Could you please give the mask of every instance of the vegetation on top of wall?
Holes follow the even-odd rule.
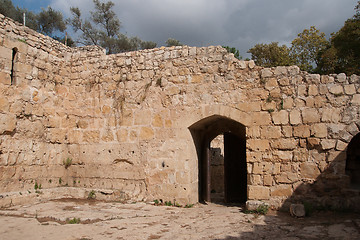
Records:
[[[260,66],[267,67],[283,66],[298,65],[301,70],[313,73],[327,74],[336,73],[345,73],[348,75],[355,74],[360,75],[360,1],[358,1],[355,10],[356,12],[354,16],[346,21],[343,27],[337,32],[332,34],[331,38],[327,40],[324,33],[319,31],[314,25],[308,29],[304,29],[292,42],[290,48],[285,45],[279,46],[277,42],[273,42],[269,44],[257,44],[248,50],[256,64]]]

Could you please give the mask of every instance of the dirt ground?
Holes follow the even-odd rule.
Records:
[[[155,206],[151,204],[141,203],[126,204],[110,202],[103,202],[91,200],[77,200],[63,199],[61,200],[44,202],[31,205],[16,206],[0,210],[0,239],[4,240],[17,239],[53,239],[65,240],[119,239],[295,239],[360,239],[360,214],[350,213],[336,213],[326,212],[316,213],[309,217],[297,219],[290,217],[287,213],[273,212],[267,215],[245,214],[240,206],[226,206],[210,203],[206,205],[202,204],[195,205],[191,208],[186,208],[162,206]]]

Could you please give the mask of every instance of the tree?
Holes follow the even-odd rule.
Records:
[[[294,60],[291,58],[290,53],[290,49],[285,45],[280,46],[279,47],[278,42],[273,42],[269,44],[256,44],[255,46],[248,50],[248,53],[251,53],[251,59],[255,61],[256,65],[262,66],[265,67],[284,66],[288,66],[294,64]]]
[[[75,32],[80,31],[82,34],[79,41],[81,44],[88,45],[97,45],[105,48],[108,54],[141,49],[156,47],[156,43],[148,41],[143,41],[137,37],[128,37],[120,32],[121,23],[112,9],[114,7],[114,3],[110,1],[102,3],[98,0],[93,0],[95,7],[95,11],[90,13],[90,20],[83,20],[82,18],[80,9],[76,7],[71,7],[70,10],[72,15],[72,19],[68,19],[68,23],[72,26]]]
[[[349,75],[354,74],[360,74],[360,2],[359,0],[355,10],[356,12],[354,16],[346,21],[341,29],[336,33],[332,34],[330,41],[330,46],[318,55],[318,62],[319,62],[317,70],[321,73],[339,73],[343,72]]]
[[[165,42],[167,47],[176,46],[183,46],[183,44],[178,40],[171,38],[170,38]]]
[[[57,31],[64,32],[66,29],[66,25],[63,19],[61,12],[53,10],[50,6],[46,9],[42,9],[42,11],[38,14],[37,18],[38,26],[38,31],[47,35],[52,36],[53,32]]]
[[[297,38],[292,41],[292,45],[290,51],[291,56],[295,59],[296,64],[304,71],[313,72],[313,66],[318,64],[318,54],[329,46],[329,42],[327,41],[324,33],[319,31],[315,26],[312,26],[308,29],[304,29],[302,33],[299,33]]]
[[[37,14],[34,13],[25,9],[20,8],[14,6],[11,0],[0,0],[0,13],[7,17],[8,17],[18,22],[23,23],[23,13],[27,14],[26,15],[26,26],[36,31],[38,31],[38,27]]]
[[[235,58],[239,59],[240,61],[242,58],[242,56],[240,56],[239,50],[234,47],[225,46],[221,46],[226,49],[228,53],[233,53]]]

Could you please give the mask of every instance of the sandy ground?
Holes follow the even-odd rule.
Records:
[[[61,240],[74,239],[82,240],[99,239],[295,239],[360,239],[360,214],[322,212],[309,217],[298,219],[290,217],[287,213],[280,213],[274,212],[267,215],[244,214],[241,207],[220,205],[210,203],[206,205],[198,204],[191,208],[184,208],[161,206],[156,206],[144,203],[127,204],[86,200],[75,200],[64,199],[55,201],[51,201],[30,205],[15,206],[10,208],[0,210],[0,240],[17,239],[57,239]],[[69,219],[80,219],[80,223],[68,224]]]

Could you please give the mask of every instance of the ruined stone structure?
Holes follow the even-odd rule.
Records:
[[[290,202],[312,201],[333,206],[359,207],[358,175],[359,171],[359,141],[355,139],[352,147],[346,148],[355,135],[359,140],[360,90],[360,76],[331,75],[323,76],[301,72],[297,66],[269,68],[256,67],[253,61],[239,61],[220,47],[183,47],[161,48],[110,55],[106,55],[103,49],[92,47],[69,48],[54,40],[37,33],[0,15],[0,201],[3,206],[33,199],[68,197],[86,197],[93,189],[98,198],[135,201],[159,199],[182,203],[194,203],[202,200],[211,201],[210,142],[219,135],[224,135],[224,202],[239,202],[260,200],[278,208]]]

